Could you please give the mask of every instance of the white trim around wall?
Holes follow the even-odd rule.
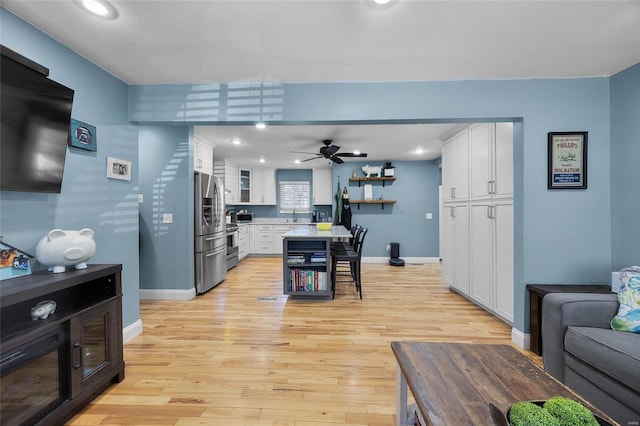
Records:
[[[523,333],[515,328],[512,328],[511,339],[512,343],[513,343],[522,349],[526,350],[530,350],[530,334]]]
[[[191,300],[196,297],[196,292],[195,287],[188,290],[172,289],[139,289],[139,296],[140,300],[149,300],[153,299],[170,300]]]
[[[143,324],[141,319],[138,320],[123,329],[123,343],[127,343],[135,337],[142,334],[143,328]]]

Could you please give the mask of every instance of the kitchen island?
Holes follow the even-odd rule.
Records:
[[[326,299],[333,298],[333,291],[331,283],[330,258],[330,244],[332,240],[351,237],[351,232],[341,225],[332,226],[330,230],[319,230],[314,223],[297,227],[283,234],[283,293],[295,298],[317,298]]]

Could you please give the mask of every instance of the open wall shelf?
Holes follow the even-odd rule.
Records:
[[[352,182],[358,181],[358,185],[360,188],[361,182],[382,182],[383,187],[385,186],[385,182],[390,181],[395,181],[397,177],[372,177],[368,178],[364,177],[352,177],[348,179]]]
[[[358,209],[360,208],[360,204],[380,204],[382,209],[384,209],[384,205],[387,204],[394,204],[398,201],[394,200],[386,200],[382,199],[384,200],[350,200],[351,205],[352,204],[356,204],[358,205]]]

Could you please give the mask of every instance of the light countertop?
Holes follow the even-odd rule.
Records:
[[[345,226],[337,225],[332,226],[330,230],[318,230],[315,224],[305,225],[299,226],[283,234],[284,239],[285,238],[344,238],[351,237],[351,232],[344,227]]]

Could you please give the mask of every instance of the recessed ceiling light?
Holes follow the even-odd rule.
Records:
[[[241,145],[242,143],[241,139],[235,138],[231,140],[232,144],[237,145]]]
[[[373,1],[377,4],[382,5],[386,4],[390,2],[390,0],[375,0]]]
[[[302,162],[300,160],[296,159],[295,162],[295,164],[299,164]]]
[[[266,160],[265,159],[261,157],[259,160],[260,163],[265,163]]]
[[[114,19],[118,17],[118,13],[114,6],[110,4],[107,0],[75,0],[75,3],[83,9],[99,17],[107,19]]]
[[[263,122],[259,122],[255,124],[255,127],[258,129],[264,129],[266,128],[266,124]]]
[[[415,151],[416,154],[423,154],[424,152],[425,151],[421,148],[417,148]]]

